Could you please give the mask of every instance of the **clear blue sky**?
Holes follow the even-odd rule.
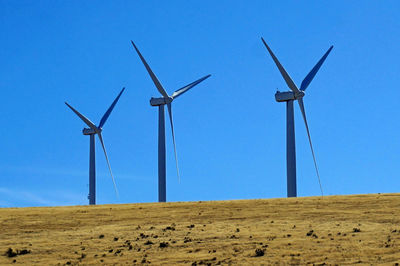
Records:
[[[400,96],[400,49],[400,3],[396,1],[140,1],[0,1],[0,84],[2,103],[0,107],[0,207],[87,204],[88,182],[89,136],[82,136],[83,122],[64,105],[66,101],[97,123],[123,86],[126,90],[104,127],[103,135],[120,194],[117,199],[101,148],[97,140],[97,200],[98,204],[113,203],[157,202],[157,108],[149,106],[149,98],[159,94],[129,42],[133,39],[162,83],[169,93],[207,74],[213,76],[173,102],[177,147],[181,173],[181,184],[177,179],[169,124],[166,125],[167,147],[167,201],[185,201],[286,197],[285,132],[285,104],[274,102],[275,89],[288,89],[259,37],[264,37],[298,86],[309,71],[330,46],[334,48],[308,89],[304,101],[325,195],[395,192],[400,190],[399,165],[400,135],[398,100]],[[300,110],[295,104],[298,190],[299,196],[321,195]]]

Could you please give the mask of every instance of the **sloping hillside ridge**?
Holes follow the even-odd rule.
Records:
[[[21,208],[0,208],[0,265],[13,264],[37,265],[60,264],[134,264],[149,263],[154,265],[167,264],[199,265],[252,264],[352,264],[359,263],[386,264],[393,265],[400,262],[400,194],[370,194],[362,195],[314,197],[223,201],[156,203],[86,206]]]

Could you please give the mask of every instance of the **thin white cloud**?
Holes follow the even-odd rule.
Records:
[[[5,207],[11,207],[12,206],[9,202],[1,200],[0,201],[0,207],[4,208]]]
[[[0,206],[3,206],[3,202],[5,207],[17,207],[40,206],[57,206],[74,205],[85,204],[81,195],[77,195],[68,191],[56,191],[51,193],[43,192],[39,192],[34,193],[30,191],[13,189],[2,187],[0,187],[0,194],[3,199],[6,198],[6,201],[1,201]]]
[[[37,167],[27,166],[18,166],[2,165],[1,167],[2,171],[21,174],[33,174],[50,175],[54,175],[61,176],[59,175],[68,176],[82,177],[88,175],[88,170],[82,171],[84,170],[74,170],[62,168]]]

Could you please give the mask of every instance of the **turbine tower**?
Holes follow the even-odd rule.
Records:
[[[212,75],[208,75],[203,77],[181,88],[176,91],[170,96],[163,87],[140,52],[132,40],[131,42],[140,58],[151,78],[157,89],[162,96],[158,98],[150,98],[150,106],[158,106],[159,111],[158,134],[158,196],[159,202],[166,202],[166,159],[165,136],[165,123],[164,106],[167,105],[171,127],[175,158],[178,178],[179,180],[179,172],[176,148],[172,115],[172,101],[204,80]]]
[[[102,129],[104,125],[115,106],[123,92],[125,89],[124,87],[119,94],[105,113],[101,119],[99,125],[97,126],[71,106],[66,102],[64,103],[90,128],[83,128],[83,135],[90,135],[90,148],[89,171],[89,193],[88,197],[90,205],[96,205],[96,181],[95,158],[95,135],[97,134],[103,149],[107,163],[111,176],[116,194],[118,197],[118,193],[116,185],[106,151],[102,135]]]
[[[316,171],[322,196],[323,192],[318,169],[307,122],[303,100],[305,95],[305,91],[313,79],[323,63],[331,51],[333,47],[332,45],[303,80],[299,89],[288,74],[262,37],[261,39],[264,44],[284,79],[291,91],[281,92],[277,91],[275,95],[276,102],[286,102],[286,118],[287,122],[286,133],[287,134],[286,138],[287,178],[287,197],[297,197],[296,170],[295,136],[294,121],[294,109],[293,102],[297,100],[303,117],[306,129]]]

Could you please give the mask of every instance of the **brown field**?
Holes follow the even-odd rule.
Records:
[[[381,264],[394,265],[400,262],[400,194],[373,194],[367,195],[316,197],[281,199],[164,203],[87,206],[24,208],[0,208],[0,265],[11,264],[39,265],[70,264],[133,264],[150,263],[154,265],[167,264],[205,265],[234,264],[244,265],[295,264]]]

